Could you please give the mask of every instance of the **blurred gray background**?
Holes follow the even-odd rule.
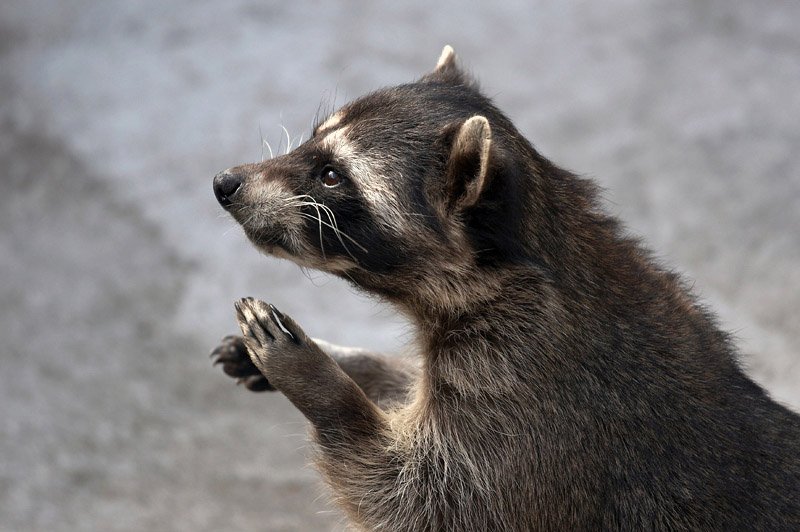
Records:
[[[251,394],[210,366],[206,355],[222,336],[235,331],[232,301],[247,294],[269,299],[300,322],[310,334],[339,343],[397,350],[411,335],[406,325],[379,302],[357,295],[341,282],[317,273],[307,278],[293,265],[258,255],[212,198],[211,177],[222,168],[262,158],[261,136],[277,146],[284,126],[294,135],[306,134],[321,99],[341,103],[377,87],[412,80],[433,67],[443,44],[450,43],[487,91],[547,157],[604,185],[607,208],[648,241],[659,257],[695,281],[695,290],[739,339],[748,372],[783,403],[800,407],[800,2],[699,1],[509,2],[466,5],[450,2],[334,2],[60,1],[3,0],[0,7],[0,334],[0,530],[330,530],[342,527],[307,459],[303,418],[280,395]]]

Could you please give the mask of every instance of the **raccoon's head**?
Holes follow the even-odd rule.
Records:
[[[526,173],[519,161],[529,159],[534,149],[515,131],[513,125],[478,90],[474,82],[458,68],[452,48],[446,46],[434,70],[416,82],[378,91],[349,103],[319,123],[308,140],[289,153],[263,162],[234,167],[214,177],[214,191],[219,202],[241,224],[252,243],[267,253],[347,278],[361,287],[396,300],[439,298],[444,301],[463,296],[465,276],[481,275],[480,271],[522,256],[520,216],[525,204],[520,177]]]

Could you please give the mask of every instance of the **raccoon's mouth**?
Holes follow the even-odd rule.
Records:
[[[351,250],[360,249],[366,253],[366,249],[341,230],[333,223],[329,224],[324,221],[320,224],[317,216],[300,214],[290,210],[261,206],[254,208],[228,210],[241,226],[248,240],[262,252],[275,257],[289,260],[301,266],[333,273],[348,271],[359,264]],[[334,231],[337,237],[346,251],[346,257],[332,252],[323,242],[320,233],[320,247],[309,241],[308,235],[307,218],[315,221],[314,235],[318,234],[318,229]]]

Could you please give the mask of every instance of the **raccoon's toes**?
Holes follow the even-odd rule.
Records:
[[[243,341],[253,362],[277,389],[285,392],[284,387],[297,381],[308,368],[329,362],[335,364],[333,360],[320,349],[291,318],[277,310],[274,306],[252,298],[245,298],[236,302],[237,319],[243,335]]]
[[[252,362],[242,337],[230,335],[224,338],[219,346],[212,351],[210,356],[213,361],[213,365],[221,365],[224,373],[237,379],[237,383],[242,384],[252,391],[270,391],[274,390],[267,379]]]

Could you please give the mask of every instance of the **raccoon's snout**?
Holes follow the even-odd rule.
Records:
[[[222,207],[226,208],[231,205],[237,193],[241,188],[244,178],[241,174],[231,173],[227,170],[215,175],[213,182],[213,187],[216,198]]]

